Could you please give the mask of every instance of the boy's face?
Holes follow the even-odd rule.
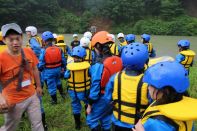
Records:
[[[78,36],[74,37],[74,41],[78,41],[78,37],[76,37]]]
[[[22,49],[23,38],[22,40],[22,35],[16,34],[11,34],[3,38],[3,42],[7,44],[5,45],[7,45],[9,50],[12,52],[16,52],[20,51],[21,47]]]
[[[27,31],[26,34],[29,39],[31,38],[31,32],[29,31]]]

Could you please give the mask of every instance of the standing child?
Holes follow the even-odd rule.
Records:
[[[69,63],[67,66],[67,70],[65,73],[64,78],[68,79],[68,92],[72,100],[71,106],[72,104],[72,109],[75,121],[75,128],[78,130],[80,130],[81,126],[80,117],[82,107],[80,102],[82,101],[85,103],[85,107],[86,107],[88,94],[90,86],[90,79],[88,71],[90,66],[90,65],[88,62],[84,61],[85,55],[86,57],[86,52],[84,48],[80,46],[76,46],[78,47],[74,47],[73,50],[72,56],[74,59],[74,63]]]
[[[150,43],[151,36],[147,34],[143,34],[142,36],[141,34],[142,43],[146,45],[148,49],[149,55],[149,57],[155,57],[156,55],[156,53],[153,47],[152,43]]]
[[[90,70],[91,80],[91,84],[90,93],[88,98],[88,102],[87,115],[88,113],[87,119],[87,123],[91,130],[95,131],[99,130],[99,124],[104,131],[109,131],[111,127],[111,123],[110,118],[111,120],[111,114],[108,114],[104,116],[100,115],[105,111],[106,107],[106,103],[107,104],[103,98],[103,97],[105,90],[106,83],[108,82],[110,76],[119,71],[122,69],[122,63],[120,58],[116,56],[111,57],[110,46],[113,42],[113,41],[108,32],[104,31],[100,31],[93,36],[92,41],[92,46],[94,47],[96,55],[96,62],[91,66]]]
[[[190,49],[190,41],[188,40],[180,40],[177,44],[179,49],[179,53],[176,57],[176,61],[180,63],[189,71],[189,68],[193,65],[195,54],[196,56],[195,52]]]
[[[49,94],[50,94],[52,99],[51,104],[57,104],[56,88],[57,89],[58,89],[63,99],[65,99],[65,97],[62,86],[60,76],[61,78],[61,73],[65,70],[66,66],[66,60],[63,51],[58,47],[52,44],[52,43],[54,40],[53,34],[49,31],[47,31],[42,34],[42,39],[44,44],[46,45],[40,56],[39,63],[38,67],[40,71],[44,71],[44,78],[46,81],[48,88]]]
[[[194,131],[193,124],[193,120],[197,120],[197,111],[196,113],[197,105],[197,99],[190,98],[185,96],[187,90],[189,86],[189,81],[188,74],[186,70],[182,65],[175,61],[171,62],[167,61],[168,62],[161,62],[154,65],[147,69],[144,75],[143,81],[149,85],[148,90],[149,88],[149,93],[151,97],[154,101],[146,110],[141,121],[140,120],[133,131]]]
[[[136,124],[141,117],[143,113],[148,106],[149,102],[148,97],[148,85],[142,82],[143,77],[144,73],[144,66],[148,61],[149,58],[148,53],[146,46],[140,43],[134,43],[126,46],[125,47],[122,52],[121,57],[123,62],[124,70],[112,76],[109,81],[106,87],[106,91],[104,96],[105,100],[110,102],[113,101],[113,114],[111,119],[114,125],[114,130],[117,131],[130,131],[132,127]]]
[[[86,56],[84,60],[91,64],[92,64],[94,58],[94,54],[92,50],[88,47],[90,47],[89,44],[90,46],[90,42],[89,38],[85,37],[82,37],[80,41],[80,46],[83,47],[86,51]]]

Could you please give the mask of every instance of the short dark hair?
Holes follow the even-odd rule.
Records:
[[[21,34],[20,34],[16,31],[12,29],[11,29],[7,31],[4,37],[7,37],[9,35],[23,35]]]
[[[164,93],[163,94],[162,98],[155,101],[157,102],[153,105],[159,105],[171,103],[180,101],[181,99],[182,101],[183,96],[189,96],[189,93],[187,91],[183,93],[177,93],[172,87],[168,86],[165,87],[159,90],[157,94],[160,92]]]

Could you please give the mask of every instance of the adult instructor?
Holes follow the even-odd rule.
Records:
[[[32,50],[27,48],[22,48],[23,41],[22,36],[22,31],[19,25],[13,23],[9,24],[3,25],[1,29],[3,37],[3,42],[7,44],[8,48],[0,54],[0,80],[1,84],[0,101],[0,112],[4,114],[5,123],[0,129],[0,131],[15,131],[23,113],[27,111],[28,115],[31,125],[32,131],[44,131],[41,118],[40,103],[39,98],[38,100],[38,95],[42,95],[42,90],[40,84],[39,73],[37,68],[38,60]],[[35,88],[32,80],[35,80],[36,86],[36,90]]]

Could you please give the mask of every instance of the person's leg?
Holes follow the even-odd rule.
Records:
[[[115,125],[113,125],[113,131],[131,131],[131,129],[129,128],[122,127]]]
[[[63,99],[64,101],[66,97],[63,89],[62,84],[60,79],[57,79],[57,89],[58,89],[60,94]]]
[[[103,130],[104,131],[110,131],[112,122],[111,121],[111,115],[107,115],[101,118],[101,126]]]
[[[29,105],[27,109],[28,116],[31,123],[32,129],[32,131],[44,131],[43,125],[42,122],[41,113],[40,106],[40,102],[38,97],[36,94],[31,97],[31,101],[29,101]]]
[[[42,117],[42,121],[45,131],[47,131],[48,128],[47,125],[45,117],[45,113],[44,108],[42,102],[42,98],[43,97],[39,96],[40,104]]]
[[[4,114],[4,118],[5,122],[3,126],[0,129],[0,131],[15,131],[17,128],[17,126],[19,123],[22,115],[26,109],[28,105],[28,101],[29,97],[28,99],[15,105],[8,113]]]
[[[52,104],[57,104],[57,100],[56,89],[56,80],[53,74],[51,72],[48,74],[46,74],[45,78],[46,76],[47,87],[48,85],[48,91],[50,95],[52,100],[51,103]]]
[[[80,116],[82,106],[81,108],[80,98],[79,100],[78,95],[76,96],[74,91],[69,90],[69,94],[71,98],[72,101],[71,102],[72,109],[75,121],[75,127],[78,131],[81,127]]]

